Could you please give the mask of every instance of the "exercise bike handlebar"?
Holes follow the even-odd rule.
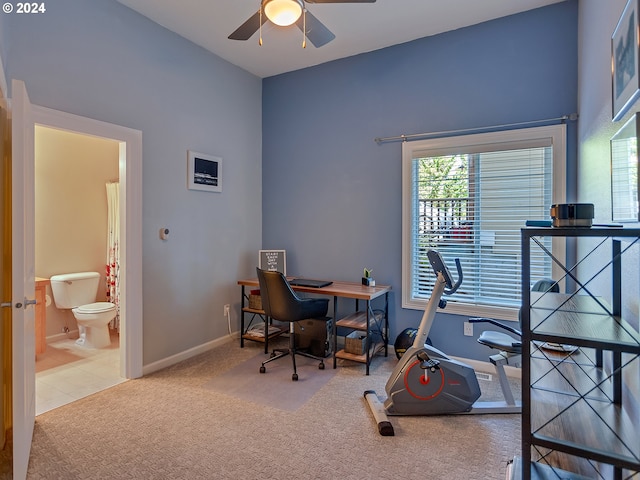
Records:
[[[458,275],[458,279],[456,283],[449,289],[445,288],[443,292],[447,295],[451,295],[456,292],[461,285],[463,281],[463,273],[460,262],[459,258],[455,258],[455,262]]]
[[[463,273],[459,259],[457,257],[455,260],[456,267],[458,275],[458,280],[454,283],[450,273],[441,255],[436,250],[428,250],[427,256],[436,275],[442,274],[445,282],[444,294],[451,295],[457,291],[463,281]]]

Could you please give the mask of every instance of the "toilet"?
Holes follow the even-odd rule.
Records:
[[[108,302],[96,302],[96,298],[100,279],[99,272],[81,272],[55,275],[50,278],[50,284],[56,308],[64,310],[71,310],[78,324],[80,335],[76,343],[85,347],[98,349],[110,346],[111,342],[108,325],[116,316],[117,308],[115,304]]]

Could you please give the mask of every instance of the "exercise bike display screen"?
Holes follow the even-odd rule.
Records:
[[[427,256],[436,276],[440,273],[443,275],[445,282],[446,287],[450,289],[453,287],[453,282],[451,274],[448,269],[441,256],[436,250],[430,250],[427,252]]]

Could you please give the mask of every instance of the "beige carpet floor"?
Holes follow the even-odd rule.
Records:
[[[319,361],[302,356],[296,356],[297,371],[299,378],[296,382],[292,382],[292,364],[290,357],[280,359],[270,362],[266,365],[266,374],[261,374],[258,369],[265,358],[263,351],[254,357],[248,359],[223,374],[214,376],[211,381],[205,383],[203,387],[249,402],[287,411],[294,411],[301,407],[327,383],[338,371],[332,368],[332,359],[326,359],[324,370],[319,369]]]
[[[364,365],[348,362],[340,363],[334,375],[297,409],[288,411],[244,399],[205,387],[214,379],[260,353],[262,345],[250,343],[242,350],[235,341],[154,374],[127,382],[37,417],[28,475],[28,479],[323,479],[418,479],[479,480],[504,479],[507,462],[520,452],[520,415],[469,415],[429,417],[391,417],[396,432],[394,437],[380,437],[362,393],[373,388],[383,397],[385,383],[396,361],[395,356],[374,358],[369,376],[364,375]],[[483,391],[495,389],[493,382],[480,381]]]

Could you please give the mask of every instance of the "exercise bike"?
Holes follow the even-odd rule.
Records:
[[[437,309],[446,307],[446,301],[442,299],[442,295],[450,295],[456,292],[462,283],[463,274],[459,259],[455,259],[458,276],[457,283],[453,283],[452,277],[441,255],[436,250],[429,250],[426,255],[437,277],[432,293],[425,310],[412,346],[403,355],[394,369],[385,386],[387,397],[383,404],[379,401],[375,391],[367,390],[364,395],[378,424],[379,434],[387,436],[394,435],[393,428],[386,415],[431,415],[456,414],[521,413],[521,404],[514,401],[507,382],[500,381],[506,401],[500,402],[478,402],[481,393],[475,370],[471,366],[451,358],[441,351],[426,343]],[[507,377],[501,365],[497,370],[499,376]]]

